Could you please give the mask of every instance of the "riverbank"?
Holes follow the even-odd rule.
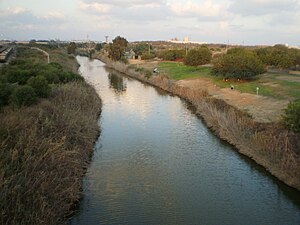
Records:
[[[0,110],[0,144],[1,148],[0,157],[0,207],[1,211],[0,224],[60,224],[65,222],[66,217],[72,213],[71,209],[81,196],[82,180],[88,166],[93,153],[94,143],[100,132],[98,122],[99,115],[101,111],[101,100],[93,88],[82,80],[51,85],[51,92],[49,97],[39,99],[37,105],[17,107],[9,105]],[[61,64],[66,71],[74,71],[78,66],[75,57],[68,55],[60,49],[51,50],[50,56],[51,60]],[[39,54],[33,55],[25,56],[37,65],[44,60]]]
[[[204,120],[208,127],[214,131],[217,136],[235,146],[238,151],[252,159],[264,167],[273,175],[288,185],[300,191],[300,154],[299,150],[300,142],[299,134],[295,134],[286,130],[280,123],[260,123],[255,121],[247,115],[232,106],[228,105],[225,101],[214,98],[204,91],[199,91],[178,85],[175,81],[171,80],[166,76],[154,75],[149,71],[132,67],[120,62],[113,62],[104,55],[97,56],[101,61],[105,62],[107,66],[136,79],[167,91],[180,97],[191,103],[196,109],[198,115]]]

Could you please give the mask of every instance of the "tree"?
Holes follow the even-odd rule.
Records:
[[[141,55],[145,53],[146,51],[149,55],[149,45],[147,43],[143,42],[141,43],[140,43],[134,46],[133,49],[133,50],[136,54],[137,55]],[[152,50],[152,46],[150,46],[150,51]]]
[[[76,48],[76,43],[74,42],[70,42],[68,46],[67,45],[67,50],[68,54],[75,54],[76,50],[77,46]]]
[[[210,62],[212,57],[211,51],[206,47],[202,47],[199,49],[193,49],[188,52],[186,57],[184,61],[185,64],[191,66],[195,66],[202,65],[206,64]]]
[[[118,60],[124,59],[124,52],[128,44],[128,42],[125,38],[118,36],[111,42],[113,43],[110,43],[108,51],[109,55],[110,58],[115,61],[120,61]]]
[[[254,76],[265,72],[265,68],[263,64],[257,56],[256,54],[250,51],[246,50],[237,50],[235,51],[229,52],[229,54],[224,55],[215,60],[213,64],[213,74],[223,76],[224,78],[247,79],[248,79]]]
[[[283,116],[283,121],[286,127],[295,132],[300,132],[300,100],[296,100],[296,101],[289,103],[288,107],[285,109],[285,113]]]
[[[32,39],[29,41],[29,45],[33,46],[36,45],[36,40],[34,39]]]
[[[103,48],[103,44],[101,43],[97,43],[95,47],[95,50],[99,51]]]

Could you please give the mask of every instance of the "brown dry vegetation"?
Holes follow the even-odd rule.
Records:
[[[225,140],[235,146],[239,152],[251,158],[264,167],[272,174],[280,180],[293,187],[300,190],[300,135],[291,132],[287,130],[279,123],[262,123],[256,122],[251,118],[234,107],[228,104],[223,100],[214,98],[208,95],[206,91],[202,91],[180,86],[174,81],[163,75],[155,76],[147,78],[143,72],[139,72],[131,67],[119,62],[113,62],[101,54],[99,58],[107,64],[107,66],[111,67],[130,76],[149,84],[170,92],[181,97],[195,106],[199,115],[204,119],[206,123],[220,138]]]
[[[41,100],[37,105],[18,109],[7,107],[0,114],[0,163],[1,167],[0,174],[0,224],[57,224],[62,223],[64,219],[70,212],[70,208],[80,197],[81,180],[92,154],[94,142],[99,132],[99,128],[97,124],[98,117],[101,107],[101,101],[92,87],[83,82],[71,83],[53,87],[51,98]]]

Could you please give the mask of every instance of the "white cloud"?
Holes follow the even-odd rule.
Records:
[[[65,19],[65,15],[63,13],[59,12],[51,12],[47,13],[44,17],[43,15],[43,18],[48,19],[63,19],[61,20]]]
[[[92,3],[105,4],[118,7],[126,8],[134,6],[144,6],[154,4],[162,5],[166,4],[164,2],[166,1],[162,0],[152,0],[149,4],[149,1],[147,0],[84,0],[85,3],[90,4]]]
[[[29,12],[30,12],[30,10],[20,7],[16,7],[10,8],[11,7],[4,9],[0,9],[0,17],[5,17],[13,15],[22,14]]]
[[[105,4],[94,2],[87,3],[82,1],[79,4],[79,8],[84,11],[88,13],[101,14],[108,14],[110,11],[112,7],[108,4]]]
[[[182,3],[173,1],[168,3],[168,4],[171,9],[177,16],[190,17],[217,17],[221,15],[222,10],[222,6],[213,2],[214,1],[208,0],[207,0],[202,3],[196,3],[190,0],[184,3]]]
[[[250,0],[244,1],[236,0],[232,0],[229,9],[231,12],[245,16],[249,16],[254,15],[254,16],[261,15],[265,15],[284,12],[286,11],[289,12],[294,12],[298,10],[300,5],[300,0]]]
[[[101,1],[102,3],[96,0],[90,1],[85,0],[80,2],[79,6],[80,10],[90,15],[99,17],[104,15],[108,16],[111,20],[126,21],[130,22],[134,21],[136,23],[140,23],[152,21],[166,19],[167,16],[170,15],[170,11],[166,5],[162,2],[154,1],[150,3],[147,1],[138,0],[132,1],[120,1],[116,0],[110,1]]]

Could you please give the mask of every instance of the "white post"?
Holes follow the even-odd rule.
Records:
[[[259,93],[259,87],[256,87],[257,95],[258,97]]]

